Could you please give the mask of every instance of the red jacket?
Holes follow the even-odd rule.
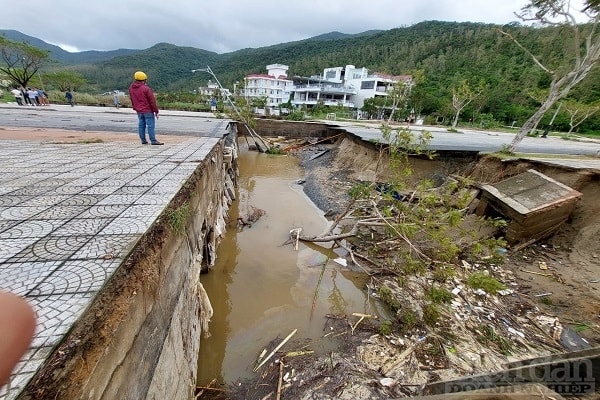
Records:
[[[139,113],[153,113],[158,114],[159,111],[156,102],[154,95],[150,87],[146,85],[144,81],[134,81],[129,88],[129,96],[134,110]]]

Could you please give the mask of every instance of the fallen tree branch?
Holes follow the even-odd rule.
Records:
[[[387,226],[391,228],[398,236],[399,237],[407,243],[411,249],[415,251],[418,255],[425,259],[431,262],[431,258],[426,255],[415,246],[412,243],[406,236],[401,233],[382,216],[374,200],[371,201],[374,210],[377,215],[383,220],[386,222]]]
[[[299,235],[299,240],[303,241],[314,242],[326,242],[335,241],[355,236],[357,234],[359,222],[357,222],[353,227],[351,231],[343,234],[324,236],[307,237]]]
[[[297,329],[296,329],[290,333],[270,354],[257,366],[253,369],[253,372],[255,372],[267,362],[281,347],[291,339],[291,337],[297,333]]]

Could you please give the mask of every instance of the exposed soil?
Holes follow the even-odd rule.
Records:
[[[531,287],[523,293],[532,295],[548,293],[552,295],[537,297],[538,306],[546,312],[557,316],[566,322],[585,322],[596,328],[581,331],[582,335],[596,343],[600,341],[600,331],[597,327],[600,317],[600,200],[600,174],[591,171],[560,168],[529,160],[502,161],[490,156],[477,161],[464,160],[462,167],[458,162],[413,160],[416,181],[426,177],[439,181],[449,173],[462,173],[480,183],[494,183],[533,168],[583,193],[570,219],[556,234],[516,252],[508,251],[504,266],[515,273],[521,288]],[[357,181],[384,180],[390,174],[384,166],[388,159],[377,160],[378,154],[346,141],[329,147],[331,151],[318,159],[310,161],[311,155],[327,149],[325,145],[320,148],[307,148],[300,156],[307,173],[305,192],[320,208],[334,214],[342,211],[349,199],[345,194]],[[522,270],[534,271],[554,275],[549,277],[526,273]],[[548,270],[539,270],[539,261],[545,262]]]
[[[55,129],[43,128],[34,128],[0,127],[0,140],[28,140],[45,142],[64,143],[108,142],[130,142],[135,143],[140,141],[136,133],[101,132],[89,131],[76,131]],[[165,137],[169,137],[165,142],[172,143],[179,143],[191,140],[192,138],[188,136],[183,136],[170,135],[166,136],[161,136],[161,140]]]

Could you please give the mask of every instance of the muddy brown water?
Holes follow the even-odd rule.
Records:
[[[292,244],[284,245],[292,228],[302,227],[304,235],[316,235],[326,231],[329,223],[303,192],[301,186],[295,182],[305,176],[295,157],[268,155],[241,148],[239,160],[240,175],[238,199],[230,209],[228,230],[218,249],[216,264],[210,273],[201,275],[201,281],[209,296],[214,312],[210,325],[211,336],[201,341],[198,382],[201,387],[216,378],[220,383],[230,384],[240,379],[252,378],[254,364],[261,351],[274,339],[282,340],[295,329],[299,329],[294,339],[311,339],[311,348],[317,352],[326,352],[333,345],[331,341],[322,340],[326,314],[379,313],[383,312],[378,304],[363,290],[367,278],[363,273],[352,272],[333,261],[339,255],[327,247],[310,246],[300,243],[297,252]],[[267,212],[252,227],[236,228],[235,222],[239,216],[245,216],[253,206]]]

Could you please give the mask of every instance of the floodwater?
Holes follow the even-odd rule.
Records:
[[[226,235],[218,248],[216,264],[210,272],[201,276],[201,281],[209,296],[214,312],[210,325],[211,337],[201,339],[198,382],[201,387],[216,378],[218,382],[229,384],[241,379],[252,378],[255,360],[268,343],[275,339],[282,340],[295,329],[299,329],[294,339],[313,338],[311,348],[318,353],[327,351],[332,341],[322,340],[326,314],[377,313],[378,307],[363,289],[367,278],[364,274],[352,272],[331,260],[338,257],[329,244],[307,246],[300,241],[297,252],[292,244],[283,245],[288,240],[290,229],[301,227],[305,236],[321,234],[329,227],[329,223],[303,192],[296,180],[305,177],[295,157],[271,155],[245,150],[242,146],[238,163],[240,172],[238,198],[229,210],[230,223]],[[237,216],[245,216],[252,207],[264,210],[266,214],[250,227],[236,228]]]

